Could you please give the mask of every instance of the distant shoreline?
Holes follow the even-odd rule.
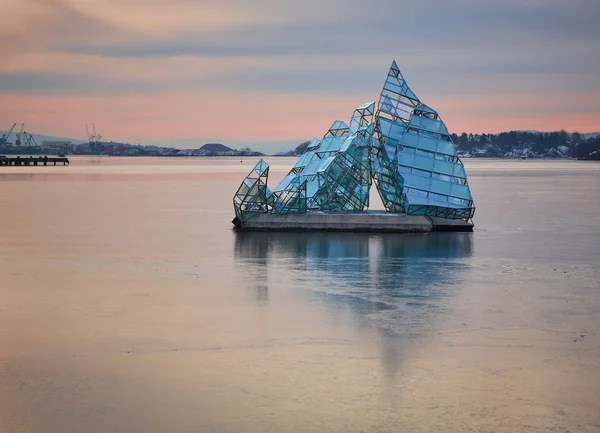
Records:
[[[241,156],[235,155],[135,155],[103,154],[89,154],[73,153],[61,154],[49,152],[29,153],[16,153],[0,152],[0,157],[5,156],[15,157],[18,156],[25,158],[33,157],[33,158],[46,156],[51,157],[63,156],[70,157],[100,157],[113,158],[117,157],[126,158],[174,158],[178,159],[207,158],[226,158],[230,159],[257,158],[297,158],[302,155],[245,155]],[[533,156],[525,158],[516,156],[467,156],[469,157],[462,156],[461,159],[465,160],[474,159],[481,160],[485,159],[496,160],[587,160],[589,161],[594,159],[577,158],[575,157],[539,156]]]

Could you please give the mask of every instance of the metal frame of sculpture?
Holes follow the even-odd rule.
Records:
[[[437,112],[421,102],[408,86],[394,60],[390,69],[380,97],[376,119],[375,134],[378,147],[373,153],[373,177],[386,211],[467,220],[473,217],[475,208],[463,165],[457,155],[456,148],[451,139],[447,129]]]
[[[466,221],[473,217],[475,209],[466,174],[447,129],[437,112],[421,102],[408,86],[394,60],[391,66],[380,97],[376,114],[374,102],[367,103],[355,109],[349,125],[339,120],[335,121],[321,140],[313,139],[302,156],[272,192],[267,188],[268,166],[262,159],[243,182],[233,198],[236,217],[244,221],[259,213],[285,214],[327,212],[362,212],[369,208],[369,187],[374,182],[387,212],[439,217]]]
[[[236,217],[243,221],[247,220],[258,213],[267,213],[271,209],[269,204],[271,193],[267,186],[269,167],[267,163],[261,159],[255,166],[250,174],[244,180],[236,192],[233,200]]]

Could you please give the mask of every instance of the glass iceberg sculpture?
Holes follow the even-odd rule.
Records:
[[[241,222],[246,221],[259,213],[288,214],[299,213],[357,213],[366,211],[369,206],[369,191],[373,181],[387,212],[467,221],[474,216],[475,208],[463,165],[459,158],[446,126],[436,111],[421,102],[407,84],[394,60],[389,71],[375,111],[375,102],[366,103],[355,110],[349,124],[336,120],[321,140],[313,139],[304,153],[280,183],[271,192],[267,187],[269,166],[263,160],[259,161],[248,177],[244,179],[234,197],[235,218]]]

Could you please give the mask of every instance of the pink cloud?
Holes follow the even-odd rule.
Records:
[[[0,109],[0,117],[6,123],[12,121],[25,122],[31,130],[52,134],[70,135],[84,138],[85,124],[93,121],[107,139],[120,140],[162,140],[201,137],[217,137],[224,140],[257,140],[298,139],[323,134],[336,118],[348,120],[354,108],[370,99],[355,96],[341,97],[333,96],[316,98],[312,95],[274,95],[243,92],[191,92],[186,94],[137,95],[93,98],[73,97],[2,96],[4,108]]]
[[[570,131],[592,132],[600,129],[600,93],[589,92],[583,93],[575,93],[558,92],[547,94],[510,93],[456,96],[444,98],[433,98],[431,103],[438,111],[451,131],[458,132],[497,132],[524,129],[529,129],[545,131],[554,131],[563,129]]]
[[[504,27],[494,29],[499,38],[510,42],[496,46],[491,56],[488,46],[478,49],[468,46],[451,47],[438,43],[420,46],[415,39],[403,45],[401,53],[391,53],[385,44],[378,52],[371,49],[378,40],[396,47],[396,33],[382,29],[381,39],[369,39],[368,49],[338,53],[334,48],[341,37],[336,31],[309,39],[314,24],[340,24],[340,17],[353,18],[351,9],[333,1],[328,5],[319,0],[307,0],[311,6],[291,7],[284,2],[232,0],[224,2],[117,0],[19,0],[6,10],[12,18],[0,31],[0,45],[7,52],[0,67],[0,80],[4,72],[5,94],[0,94],[0,128],[5,129],[14,122],[25,122],[31,132],[85,138],[85,123],[95,122],[105,138],[122,141],[169,140],[211,137],[222,140],[249,141],[298,140],[322,135],[334,119],[347,120],[355,106],[376,98],[391,56],[400,54],[414,68],[406,74],[416,93],[439,112],[451,131],[494,132],[513,129],[567,130],[592,131],[600,129],[600,94],[594,80],[577,68],[568,75],[557,68],[543,69],[565,51],[587,61],[589,46],[563,39],[542,50],[535,44],[535,52],[514,50],[526,39],[518,31],[507,35]],[[356,81],[349,81],[348,95],[325,93],[346,91],[340,87],[332,90],[330,84],[349,75],[365,65],[382,65],[380,80],[372,84],[373,94],[353,94]],[[92,47],[136,47],[139,42],[149,51],[94,51]],[[281,50],[260,52],[265,45],[277,45],[288,37]],[[306,88],[297,89],[285,82],[287,74]],[[178,43],[184,45],[197,41],[199,46],[177,52]],[[29,82],[45,82],[52,83],[45,88],[28,88]],[[555,92],[566,82],[571,83],[572,92]],[[162,53],[151,50],[161,40],[166,45]],[[456,91],[456,95],[438,96],[434,90]],[[367,38],[380,33],[351,30]],[[276,33],[263,33],[272,24],[278,25]],[[300,23],[294,34],[285,27]],[[582,62],[560,60],[561,64],[578,65]],[[491,94],[476,94],[484,89],[493,89]],[[317,50],[331,45],[332,53]],[[258,51],[243,51],[247,44]],[[274,83],[281,73],[283,83]],[[525,73],[527,64],[535,72]],[[255,82],[244,81],[253,75]],[[513,65],[507,72],[501,67]],[[429,88],[434,95],[425,96]],[[493,31],[485,26],[486,35]]]
[[[25,122],[29,131],[85,138],[85,123],[94,122],[100,133],[109,140],[134,142],[140,141],[212,137],[227,141],[253,141],[298,140],[323,135],[334,119],[347,120],[354,108],[369,99],[369,94],[362,97],[354,96],[274,95],[243,92],[192,92],[185,94],[176,93],[152,95],[136,95],[112,97],[72,97],[2,96],[3,104],[0,114],[4,127],[13,122]],[[594,131],[600,128],[600,112],[580,113],[569,113],[568,108],[564,111],[545,115],[536,114],[534,108],[547,102],[543,96],[538,101],[530,100],[531,113],[527,115],[513,115],[509,109],[515,101],[510,95],[489,95],[482,97],[432,100],[452,132],[497,132],[514,129]],[[496,110],[507,109],[505,113],[489,112],[489,100],[496,101]]]

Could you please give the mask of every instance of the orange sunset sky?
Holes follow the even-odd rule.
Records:
[[[239,147],[247,145],[259,150],[282,150],[314,136],[322,136],[334,119],[348,120],[355,106],[377,99],[392,59],[396,59],[408,83],[423,102],[438,110],[451,132],[496,132],[519,129],[591,132],[600,131],[600,2],[596,0],[421,0],[302,0],[6,0],[2,3],[3,23],[0,27],[0,131],[23,121],[28,132],[85,139],[85,124],[93,122],[106,140],[198,147],[208,140]]]

